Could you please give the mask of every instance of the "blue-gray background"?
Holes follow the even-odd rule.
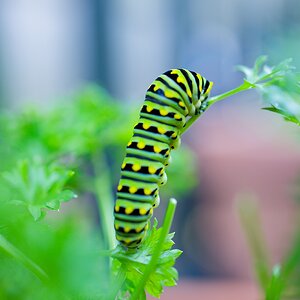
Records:
[[[296,0],[254,0],[250,1],[236,0],[223,1],[219,0],[201,1],[192,0],[138,1],[57,0],[45,0],[41,1],[27,0],[14,1],[8,0],[0,0],[0,63],[2,91],[5,98],[12,102],[27,101],[49,101],[68,93],[81,86],[85,81],[96,81],[103,85],[115,96],[124,99],[141,98],[148,84],[160,73],[171,67],[185,67],[200,71],[208,78],[216,82],[214,92],[218,93],[235,85],[239,77],[234,73],[233,66],[237,64],[251,64],[258,55],[266,53],[275,59],[292,56],[299,65],[299,19],[300,3]]]

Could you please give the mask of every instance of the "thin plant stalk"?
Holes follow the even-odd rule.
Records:
[[[150,262],[146,268],[144,273],[131,298],[131,300],[138,300],[140,295],[143,291],[144,287],[157,263],[158,260],[163,249],[164,242],[170,230],[171,226],[174,216],[177,204],[177,203],[176,199],[172,198],[171,198],[168,205],[163,224],[161,234],[155,249],[154,250]]]
[[[105,162],[104,157],[100,154],[93,154],[92,160],[95,174],[94,185],[95,192],[99,211],[100,221],[102,225],[103,231],[104,240],[107,245],[109,249],[113,249],[116,245],[116,241],[115,236],[113,222],[113,202],[114,200],[111,191],[111,186],[109,169]]]
[[[245,81],[244,82],[244,83],[239,86],[238,87],[231,90],[222,94],[212,97],[210,97],[207,101],[207,109],[213,104],[238,93],[242,91],[244,91],[252,88],[255,86]],[[182,129],[181,134],[183,134],[198,118],[202,115],[196,115],[198,116],[193,116],[186,122],[186,126]]]
[[[244,196],[239,196],[237,199],[237,204],[238,212],[241,224],[244,230],[249,247],[252,254],[252,257],[255,268],[257,279],[262,289],[263,289],[265,292],[269,284],[270,278],[271,268],[269,263],[267,247],[265,241],[265,239],[262,233],[262,228],[259,213],[255,201],[252,200],[253,196],[246,195]]]
[[[113,281],[111,285],[112,287],[112,289],[109,294],[109,300],[114,300],[121,289],[126,279],[126,273],[123,268],[120,268],[120,269],[117,275],[114,279],[114,283]]]
[[[246,81],[244,81],[241,85],[229,91],[213,97],[210,97],[207,102],[208,106],[211,106],[213,104],[222,100],[238,93],[255,87],[255,85],[253,85]]]
[[[5,238],[4,236],[0,234],[0,248],[1,248],[18,261],[29,270],[38,278],[44,283],[48,282],[49,278],[48,276],[43,269],[34,262],[29,258],[22,252]]]

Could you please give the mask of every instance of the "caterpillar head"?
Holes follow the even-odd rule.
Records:
[[[203,87],[201,92],[200,97],[201,102],[205,101],[208,97],[213,86],[213,82],[209,81],[206,79],[202,77],[204,82],[203,83]]]
[[[203,84],[203,88],[200,94],[200,98],[196,105],[195,106],[195,115],[199,115],[201,114],[207,109],[208,105],[207,100],[209,96],[211,90],[213,86],[213,82],[211,82],[203,78],[204,82]]]

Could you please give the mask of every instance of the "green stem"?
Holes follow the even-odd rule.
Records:
[[[237,204],[239,219],[245,233],[246,238],[251,252],[256,274],[257,276],[258,282],[263,290],[266,290],[268,286],[270,278],[270,268],[267,248],[264,237],[262,233],[262,228],[261,221],[256,203],[253,199],[254,197],[250,195],[245,195],[237,197]]]
[[[253,88],[254,86],[249,83],[245,81],[245,82],[236,88],[222,94],[212,97],[207,100],[207,109],[213,104],[224,99],[240,92],[243,91]],[[197,116],[192,116],[186,123],[185,127],[182,129],[181,134],[183,134],[198,118],[202,115],[195,115]]]
[[[120,268],[120,269],[117,275],[114,279],[114,281],[112,285],[112,291],[110,293],[109,299],[114,300],[121,289],[126,279],[126,273],[123,268]]]
[[[195,115],[193,116],[186,122],[185,127],[181,130],[181,134],[183,134],[196,120],[202,115]]]
[[[246,90],[253,88],[254,86],[247,82],[245,82],[239,86],[238,87],[231,90],[222,94],[212,97],[208,99],[208,106],[210,106],[215,103],[233,95]]]
[[[113,222],[114,224],[113,213],[113,197],[111,191],[111,186],[109,169],[105,162],[105,161],[101,154],[97,154],[95,153],[92,158],[94,168],[95,176],[94,182],[95,186],[94,187],[98,205],[99,210],[100,220],[103,230],[104,240],[109,249],[115,248],[116,244],[115,236]]]
[[[142,292],[146,283],[147,282],[149,277],[155,268],[163,248],[164,244],[164,242],[170,230],[171,225],[173,220],[177,203],[176,199],[172,198],[169,201],[168,207],[166,212],[162,229],[159,240],[158,241],[156,247],[153,252],[152,257],[150,262],[146,268],[144,273],[131,298],[131,300],[137,300]]]
[[[20,262],[37,277],[43,282],[47,282],[49,280],[48,276],[45,272],[45,271],[29,258],[22,252],[7,240],[4,236],[0,234],[0,247],[4,250],[10,255],[16,259]]]

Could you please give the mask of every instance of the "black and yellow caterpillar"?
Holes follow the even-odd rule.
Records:
[[[169,162],[171,149],[177,148],[180,143],[180,134],[189,118],[200,114],[205,111],[207,105],[206,101],[213,84],[197,73],[183,69],[172,69],[159,76],[150,86],[147,90],[144,103],[140,112],[140,118],[133,131],[133,135],[126,148],[126,155],[121,168],[121,178],[118,186],[117,197],[114,210],[116,237],[118,241],[128,248],[137,248],[143,239],[149,226],[148,222],[153,213],[153,207],[158,206],[159,202],[158,186],[166,183],[167,179],[165,168]]]

